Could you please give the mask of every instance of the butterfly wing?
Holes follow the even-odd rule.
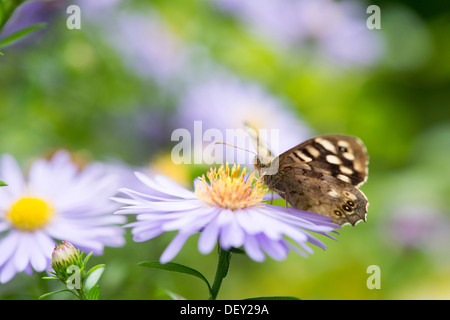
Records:
[[[273,161],[277,163],[278,169],[277,174],[264,176],[264,181],[268,187],[277,192],[288,202],[297,209],[318,213],[331,217],[335,223],[342,224],[349,223],[354,226],[358,221],[366,220],[368,202],[366,196],[357,188],[366,181],[368,173],[367,171],[368,157],[365,146],[358,138],[340,135],[328,135],[311,139],[285,152]]]
[[[311,170],[332,176],[338,179],[358,187],[364,183],[367,179],[368,173],[368,155],[365,147],[361,140],[355,137],[342,135],[326,135],[310,139],[280,155],[279,164],[281,166],[288,164],[297,163],[307,164]]]
[[[321,214],[328,216],[333,219],[333,222],[342,225],[348,223],[354,226],[360,220],[366,221],[368,201],[363,192],[351,184],[329,175],[307,169],[304,165],[291,165],[284,167],[280,176],[267,176],[266,181],[288,202],[294,207],[298,209]],[[269,179],[278,179],[271,181]]]

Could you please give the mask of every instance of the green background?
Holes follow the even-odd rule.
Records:
[[[369,179],[362,189],[370,201],[367,223],[343,227],[336,241],[322,238],[329,249],[316,251],[306,259],[292,252],[285,261],[254,262],[244,255],[233,255],[229,272],[218,299],[239,299],[258,296],[294,296],[304,299],[450,299],[450,236],[450,183],[450,12],[444,5],[418,1],[376,1],[381,9],[381,30],[374,30],[385,42],[385,52],[372,66],[331,69],[312,64],[299,48],[283,51],[250,32],[242,20],[214,8],[207,0],[141,1],[122,3],[119,9],[148,14],[156,9],[183,45],[200,44],[217,63],[243,79],[259,83],[275,96],[289,98],[297,115],[319,134],[335,133],[356,135],[364,141],[370,154]],[[0,152],[12,154],[24,164],[54,148],[64,147],[97,160],[118,159],[132,165],[150,165],[171,151],[170,128],[159,139],[144,137],[135,125],[141,115],[163,114],[169,119],[176,106],[177,96],[171,82],[159,84],[153,79],[140,77],[128,68],[124,57],[102,37],[101,27],[89,20],[82,7],[82,30],[66,29],[67,4],[63,4],[47,29],[13,46],[1,48],[0,67]],[[127,244],[121,248],[106,248],[104,256],[91,258],[91,263],[105,263],[107,268],[100,282],[102,299],[169,299],[165,289],[189,299],[206,299],[209,293],[201,281],[190,276],[139,267],[138,262],[157,259],[175,234],[169,233],[144,243],[134,243],[127,229]],[[0,299],[35,299],[43,293],[61,288],[59,284],[39,279],[43,274],[28,275],[18,274],[9,283],[0,285]],[[433,221],[435,211],[443,217],[442,232],[437,235],[426,231],[416,242],[406,244],[396,240],[393,225],[401,211],[400,227],[417,218],[416,210],[423,221]],[[197,236],[193,236],[173,261],[198,269],[209,279],[213,279],[217,256],[215,252],[204,256],[197,251]],[[368,289],[366,282],[369,276],[366,269],[372,265],[380,266],[381,289]],[[182,168],[191,182],[204,168],[190,166]],[[114,17],[103,16],[103,29],[115,23]],[[201,61],[193,61],[191,66],[194,70]],[[53,298],[73,298],[62,294]]]

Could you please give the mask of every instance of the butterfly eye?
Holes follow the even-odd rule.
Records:
[[[353,210],[348,206],[346,205],[342,205],[342,207],[345,211],[349,212]]]
[[[355,203],[353,201],[349,200],[346,202],[350,207],[354,207],[355,205]]]
[[[342,216],[342,212],[338,210],[334,210],[334,214],[338,216]]]
[[[348,151],[346,147],[339,147],[339,150],[342,152],[347,152]]]

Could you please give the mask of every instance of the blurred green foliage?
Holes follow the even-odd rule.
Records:
[[[382,30],[376,30],[385,41],[385,50],[380,61],[371,66],[340,69],[310,62],[300,51],[283,51],[260,39],[246,29],[243,23],[204,0],[142,1],[122,3],[119,10],[157,11],[183,43],[197,45],[218,63],[239,76],[262,84],[274,95],[290,98],[300,116],[319,134],[335,133],[356,135],[364,141],[370,154],[369,180],[362,188],[370,201],[368,222],[354,227],[345,226],[335,240],[325,239],[328,249],[324,251],[318,249],[307,259],[292,253],[286,261],[257,263],[242,255],[233,255],[230,269],[218,299],[238,299],[255,296],[295,296],[305,299],[450,299],[450,246],[448,237],[443,237],[437,245],[426,246],[427,236],[420,243],[404,244],[398,241],[389,230],[393,219],[403,207],[423,207],[423,216],[436,209],[450,221],[450,41],[450,11],[418,1],[379,2],[382,15]],[[62,147],[75,151],[82,151],[99,160],[118,159],[133,165],[147,165],[157,155],[171,149],[170,127],[159,129],[163,133],[158,141],[142,134],[138,127],[146,117],[161,113],[169,120],[178,103],[169,82],[162,87],[153,79],[139,76],[128,67],[123,58],[105,39],[100,27],[88,20],[82,10],[82,30],[68,30],[65,25],[67,16],[63,3],[46,30],[2,50],[0,58],[0,151],[12,154],[24,163],[55,148]],[[103,299],[169,299],[164,289],[190,299],[206,299],[208,294],[198,279],[137,266],[138,262],[157,259],[174,234],[167,234],[145,243],[134,243],[129,234],[124,248],[107,248],[104,256],[92,257],[93,263],[106,263],[106,268],[100,283]],[[0,299],[35,299],[44,292],[52,291],[52,283],[40,280],[41,275],[18,274],[11,282],[0,286]],[[209,279],[213,277],[217,258],[215,253],[205,256],[199,254],[193,236],[174,261],[198,269]],[[366,284],[370,264],[381,267],[381,289],[368,289]],[[112,16],[102,21],[104,29],[116,23]],[[191,179],[198,175],[198,168],[190,171]]]

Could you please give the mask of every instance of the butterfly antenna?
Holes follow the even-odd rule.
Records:
[[[249,152],[254,154],[259,157],[260,156],[256,153],[247,149],[246,149],[232,145],[229,144],[224,142],[216,142],[213,144],[223,144],[229,146]]]
[[[244,121],[244,126],[247,127],[247,131],[256,141],[256,146],[258,155],[260,154],[259,145],[259,140],[260,140],[258,132],[256,128],[247,121]],[[253,134],[251,134],[251,131],[253,131]]]

